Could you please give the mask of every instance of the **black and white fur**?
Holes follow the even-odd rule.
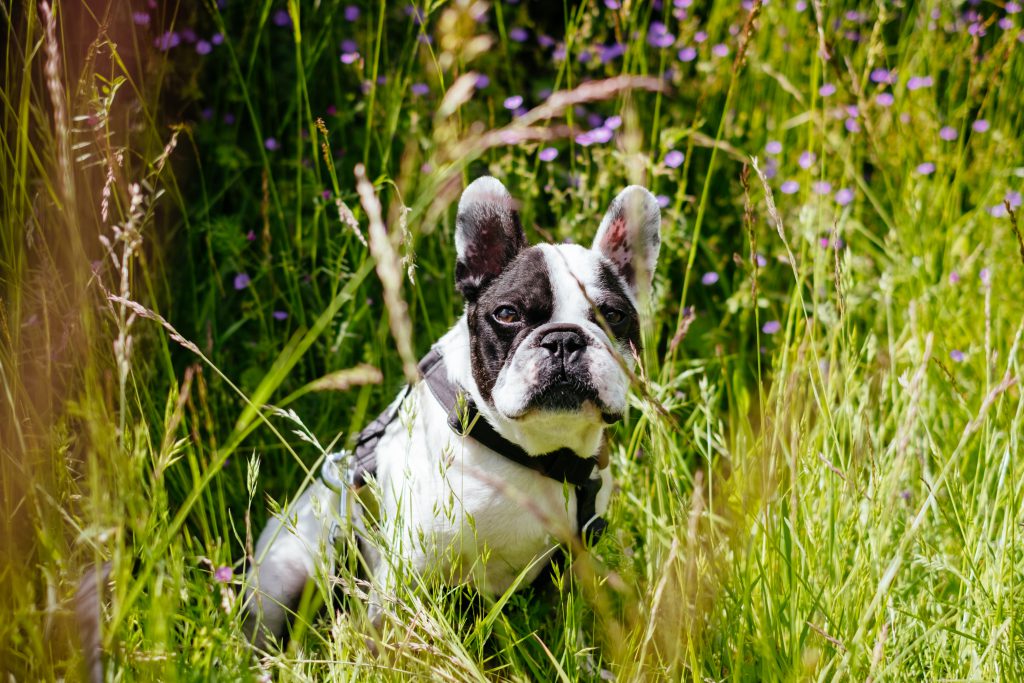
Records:
[[[640,343],[638,298],[650,285],[660,246],[660,212],[655,198],[644,187],[630,186],[614,199],[590,248],[572,244],[528,246],[513,199],[499,180],[482,176],[465,189],[459,204],[456,225],[456,286],[465,299],[465,314],[437,343],[452,382],[462,388],[496,431],[531,454],[541,455],[567,446],[582,458],[594,456],[601,447],[605,427],[624,413],[634,350]],[[377,481],[380,493],[379,535],[388,545],[365,553],[372,575],[371,616],[379,617],[382,595],[392,594],[397,560],[420,574],[434,573],[449,582],[468,582],[491,594],[505,592],[525,569],[527,582],[534,580],[557,547],[556,528],[576,530],[575,494],[570,487],[520,465],[449,428],[446,411],[421,381],[412,387],[402,403],[401,418],[392,422],[377,446]],[[282,636],[288,615],[310,577],[327,575],[334,566],[328,530],[339,506],[338,495],[317,481],[282,515],[273,519],[260,537],[249,582],[250,627],[261,624],[254,634],[260,644],[268,634]],[[597,470],[603,482],[596,501],[597,515],[606,511],[612,486],[608,468]],[[530,501],[531,513],[522,508],[524,497]]]

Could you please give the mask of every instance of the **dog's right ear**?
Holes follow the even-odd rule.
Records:
[[[526,245],[526,238],[512,198],[502,183],[493,177],[485,176],[477,179],[464,190],[458,206],[455,240],[457,257],[455,274],[456,286],[468,302],[473,302],[488,283],[499,275]]]

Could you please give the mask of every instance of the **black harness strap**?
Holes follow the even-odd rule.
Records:
[[[448,426],[459,435],[471,438],[504,457],[554,480],[574,485],[577,502],[577,524],[581,540],[589,546],[597,542],[607,526],[607,521],[596,515],[596,498],[602,484],[601,476],[593,477],[598,467],[598,457],[582,458],[570,449],[565,448],[540,456],[530,455],[522,448],[501,436],[478,412],[470,397],[449,380],[443,356],[433,347],[420,362],[419,369],[432,394],[448,414]],[[368,477],[376,473],[376,448],[387,427],[397,418],[399,409],[409,391],[407,386],[401,398],[363,430],[357,437],[351,462],[352,481],[357,486],[363,485]]]

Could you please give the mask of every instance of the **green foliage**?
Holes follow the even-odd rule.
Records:
[[[1017,221],[1024,174],[1024,46],[1019,3],[693,3],[414,3],[287,2],[231,2],[130,9],[119,2],[100,16],[58,1],[54,20],[32,4],[0,2],[7,39],[2,80],[0,368],[3,414],[0,461],[0,668],[20,680],[79,678],[86,667],[74,597],[87,572],[110,567],[95,617],[108,677],[130,680],[310,679],[577,680],[825,680],[1018,679],[1024,669],[1020,539],[1024,254]],[[614,432],[611,530],[592,554],[553,566],[551,582],[498,597],[408,579],[389,609],[386,644],[377,656],[367,647],[364,607],[323,577],[307,593],[285,651],[253,654],[241,633],[239,595],[254,533],[312,477],[324,452],[341,446],[387,404],[404,381],[402,343],[421,353],[462,313],[453,285],[453,206],[464,183],[485,172],[500,177],[518,199],[530,239],[589,242],[611,197],[628,183],[643,183],[663,199],[663,244],[633,407]],[[544,116],[509,109],[541,107],[551,91],[573,91],[579,102]],[[383,204],[383,231],[375,235],[368,193]],[[335,580],[352,582],[356,566],[342,566]]]

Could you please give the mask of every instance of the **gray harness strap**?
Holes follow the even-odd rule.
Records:
[[[554,480],[574,486],[577,502],[577,528],[580,539],[588,546],[595,544],[608,526],[606,520],[596,514],[596,498],[603,482],[598,473],[598,457],[583,458],[567,447],[544,455],[534,456],[500,435],[478,412],[471,399],[448,379],[443,356],[433,347],[419,364],[420,371],[432,394],[448,414],[448,426],[459,435],[473,439],[504,457]],[[401,406],[409,391],[407,386],[402,396],[358,435],[352,451],[329,455],[323,465],[322,474],[325,484],[341,493],[349,486],[360,487],[376,473],[376,448],[387,428],[397,417]],[[345,482],[338,476],[344,460],[348,460]]]

